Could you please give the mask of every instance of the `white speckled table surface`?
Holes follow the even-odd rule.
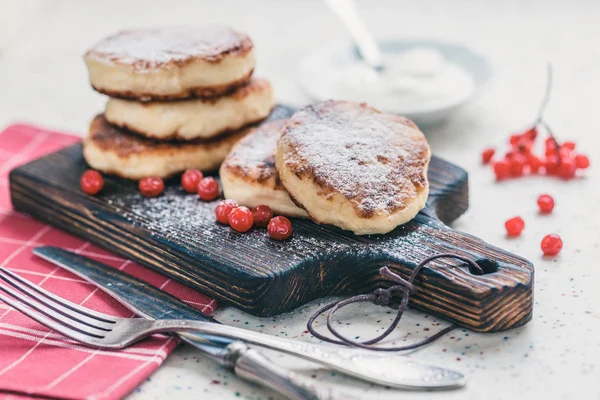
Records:
[[[465,389],[438,393],[404,392],[367,385],[326,371],[314,371],[290,358],[273,356],[276,361],[301,369],[307,376],[341,387],[359,398],[499,399],[504,398],[600,399],[600,270],[599,263],[600,201],[596,157],[600,152],[599,92],[600,88],[600,1],[504,1],[500,2],[383,0],[359,2],[366,20],[378,37],[433,38],[466,44],[489,58],[496,75],[485,91],[444,125],[425,131],[435,153],[464,167],[470,173],[471,207],[453,226],[530,259],[536,266],[534,319],[524,327],[497,334],[481,334],[458,330],[409,357],[458,369],[468,374],[470,381]],[[314,45],[347,37],[343,28],[319,1],[154,1],[100,1],[0,0],[0,127],[17,120],[80,133],[84,132],[92,115],[102,109],[105,99],[90,89],[80,54],[96,40],[120,28],[136,26],[222,22],[252,34],[258,49],[258,74],[271,78],[280,102],[300,104],[308,102],[295,81],[298,60]],[[526,126],[534,117],[544,86],[544,65],[551,60],[555,69],[555,91],[546,115],[560,138],[573,140],[591,156],[592,166],[582,178],[567,182],[541,177],[533,177],[496,184],[490,170],[480,166],[479,155],[483,146],[500,143],[511,132]],[[279,398],[276,394],[248,384],[210,362],[189,346],[181,346],[131,397],[135,399],[167,398],[256,399]],[[222,322],[285,337],[312,340],[305,332],[305,321],[317,303],[275,318],[256,318],[229,307],[221,307],[214,315]],[[393,316],[383,308],[366,305],[339,315],[352,323],[344,328],[354,336],[368,337],[385,327]],[[391,339],[398,343],[425,337],[444,322],[412,310]],[[560,257],[543,259],[539,246],[542,236],[553,231],[562,235],[565,245]],[[516,214],[526,220],[525,232],[519,239],[506,239],[503,222]],[[558,203],[552,216],[538,216],[535,200],[542,191],[552,194]]]

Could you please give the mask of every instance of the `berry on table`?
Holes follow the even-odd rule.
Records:
[[[254,223],[254,218],[252,212],[248,208],[244,206],[240,206],[231,211],[228,216],[228,221],[231,228],[238,232],[246,232],[251,229]]]
[[[484,164],[488,164],[491,160],[495,153],[495,150],[492,148],[486,148],[482,153],[482,163]]]
[[[543,194],[538,197],[537,202],[538,205],[541,213],[547,214],[552,212],[553,209],[555,204],[554,200],[550,195],[546,194]]]
[[[139,181],[138,186],[140,192],[142,196],[149,198],[154,198],[159,196],[163,192],[164,188],[164,183],[162,178],[154,176],[149,177],[144,177]]]
[[[82,175],[80,179],[80,185],[84,193],[91,195],[94,195],[100,192],[104,185],[104,180],[102,176],[98,171],[89,169],[85,171]]]
[[[290,237],[292,233],[292,227],[291,223],[289,219],[283,216],[278,216],[273,218],[272,218],[268,225],[268,233],[271,238],[277,240],[284,240]]]
[[[182,175],[181,180],[181,184],[185,192],[193,194],[197,192],[197,188],[199,183],[203,178],[202,172],[197,169],[187,169]]]
[[[558,254],[561,250],[563,246],[562,240],[559,235],[553,234],[549,234],[543,238],[541,244],[541,248],[544,254],[548,256],[554,256]]]
[[[579,169],[584,169],[588,168],[590,164],[589,159],[586,155],[581,154],[577,154],[575,157],[575,159],[576,167]]]
[[[508,178],[510,175],[511,170],[511,166],[510,162],[504,159],[498,161],[493,164],[494,172],[497,180],[502,180]]]
[[[265,205],[258,205],[252,209],[252,213],[254,218],[254,222],[255,226],[262,228],[266,227],[269,223],[273,216],[273,211],[269,206]]]
[[[216,219],[219,223],[224,224],[229,224],[228,216],[234,209],[238,207],[237,201],[229,199],[220,201],[215,209],[215,213]]]
[[[520,217],[517,216],[510,219],[505,222],[505,226],[508,236],[515,237],[520,235],[523,230],[525,226],[524,220]]]
[[[202,200],[207,201],[211,201],[217,198],[220,192],[220,188],[218,182],[212,177],[206,177],[201,179],[197,186],[197,191],[198,195]]]

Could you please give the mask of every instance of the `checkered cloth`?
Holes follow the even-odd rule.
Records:
[[[33,395],[64,398],[120,399],[137,386],[159,366],[176,345],[174,339],[163,336],[150,338],[122,351],[102,351],[84,347],[50,330],[0,302],[0,400]],[[92,285],[57,267],[32,255],[32,248],[42,245],[59,246],[92,258],[136,276],[186,301],[208,315],[215,308],[215,301],[137,264],[113,255],[85,241],[13,211],[10,203],[8,181],[8,174],[11,169],[28,161],[77,142],[77,137],[25,125],[12,125],[0,133],[0,265],[53,292],[72,301],[99,311],[123,317],[133,317],[132,313]]]

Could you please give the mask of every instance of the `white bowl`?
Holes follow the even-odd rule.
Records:
[[[407,117],[419,124],[428,124],[437,123],[451,116],[456,109],[470,100],[478,93],[486,81],[490,79],[492,75],[491,67],[483,57],[473,52],[464,46],[432,40],[386,40],[378,42],[383,53],[402,53],[415,48],[427,48],[438,51],[447,61],[456,65],[464,70],[472,78],[476,88],[466,96],[429,108],[411,109],[386,109],[381,111],[399,114]],[[327,75],[326,71],[334,71],[344,64],[348,64],[356,60],[358,56],[355,48],[350,44],[333,43],[318,49],[305,57],[301,62],[299,68],[299,83],[304,91],[315,101],[320,101],[334,98],[333,93],[329,92],[331,85],[326,84]]]

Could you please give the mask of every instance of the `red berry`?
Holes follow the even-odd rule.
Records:
[[[588,168],[590,164],[589,159],[586,155],[580,154],[579,154],[575,156],[575,160],[576,166],[578,169],[584,169]]]
[[[575,176],[576,168],[576,164],[574,159],[570,157],[566,158],[562,158],[560,163],[558,167],[558,175],[562,178],[567,180],[572,178]]]
[[[536,127],[535,126],[531,128],[523,133],[523,136],[527,139],[531,141],[533,141],[537,138],[538,132]]]
[[[548,256],[554,256],[558,254],[561,250],[563,246],[563,243],[559,235],[554,234],[549,234],[542,239],[541,244],[541,248],[544,254]]]
[[[537,203],[539,207],[541,213],[551,213],[553,209],[555,204],[554,200],[551,196],[546,194],[543,194],[538,197]]]
[[[508,236],[512,236],[515,237],[520,235],[525,226],[524,220],[520,217],[513,217],[505,222],[505,226]]]
[[[273,216],[273,211],[269,206],[265,205],[259,205],[251,210],[254,218],[254,222],[255,226],[263,228],[268,225]]]
[[[530,169],[531,173],[537,173],[544,165],[544,164],[540,158],[532,154],[531,153],[528,157],[528,162]]]
[[[242,232],[246,232],[251,229],[251,228],[254,223],[254,218],[252,213],[247,207],[241,206],[231,211],[228,216],[228,220],[229,224],[235,231]]]
[[[229,199],[225,199],[227,200],[223,200],[216,206],[215,211],[216,220],[220,223],[225,224],[229,224],[228,216],[234,209],[238,207],[237,201]]]
[[[202,172],[196,169],[187,169],[182,175],[181,180],[181,184],[184,190],[188,193],[196,193],[198,185],[203,176]]]
[[[273,218],[272,218],[268,225],[268,233],[271,238],[277,240],[284,240],[290,237],[292,233],[292,227],[291,223],[289,219],[283,216],[278,216]]]
[[[574,142],[568,141],[563,143],[562,147],[572,150],[574,150],[576,146]]]
[[[511,135],[509,139],[510,144],[514,146],[515,144],[516,146],[521,139],[522,139],[522,135],[518,134],[513,134],[515,135]]]
[[[527,164],[527,160],[525,156],[521,154],[515,154],[511,160],[510,165],[510,172],[512,176],[517,177],[522,176],[524,172],[524,168]]]
[[[546,174],[549,175],[557,175],[558,173],[558,169],[560,161],[559,157],[556,155],[551,155],[546,157],[544,165],[546,170]]]
[[[498,161],[493,164],[494,172],[497,180],[502,180],[508,178],[510,175],[511,170],[511,166],[510,162],[504,159]]]
[[[488,164],[491,160],[494,154],[495,154],[495,150],[492,148],[487,148],[489,149],[485,149],[482,153],[482,160],[483,164]]]
[[[211,201],[217,198],[220,192],[220,188],[218,182],[212,177],[206,177],[201,179],[197,186],[197,191],[198,195],[202,200],[207,201]]]
[[[154,198],[159,196],[163,192],[164,188],[164,183],[161,177],[145,177],[140,180],[138,185],[140,193],[145,197],[150,198]]]
[[[92,170],[86,170],[82,175],[80,179],[80,185],[84,193],[91,195],[94,195],[101,191],[104,185],[104,180],[102,176],[98,171]]]

